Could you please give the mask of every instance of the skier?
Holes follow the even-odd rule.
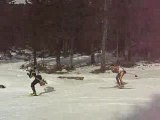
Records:
[[[128,83],[124,82],[123,81],[122,79],[123,77],[126,73],[127,72],[123,69],[125,68],[122,68],[119,64],[115,65],[112,64],[110,67],[110,68],[113,73],[117,73],[116,80],[119,88],[120,86],[120,88],[125,87],[123,86]]]
[[[36,75],[36,73],[32,73],[33,77],[35,77],[34,81],[31,83],[31,88],[33,92],[31,95],[36,96],[37,96],[35,88],[35,85],[38,83],[42,86],[48,83],[44,80],[43,80],[41,75]]]

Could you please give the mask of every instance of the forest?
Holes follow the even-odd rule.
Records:
[[[160,30],[157,26],[159,25],[160,15],[158,14],[151,14],[160,9],[156,5],[153,10],[149,2],[144,3],[144,0],[98,0],[100,1],[94,0],[26,0],[24,4],[15,4],[13,0],[0,0],[0,6],[1,10],[0,13],[0,52],[6,53],[13,47],[17,49],[28,49],[32,50],[33,54],[34,65],[38,64],[37,63],[37,56],[45,57],[46,55],[55,56],[57,64],[57,69],[61,69],[61,65],[60,56],[70,56],[71,67],[73,67],[72,62],[72,58],[74,54],[78,54],[87,55],[91,56],[91,64],[95,64],[95,60],[94,57],[95,53],[101,53],[102,57],[101,67],[102,71],[105,69],[105,53],[108,52],[113,54],[116,58],[123,57],[125,61],[133,61],[135,57],[145,60],[149,60],[154,59],[159,57],[160,50],[159,49],[159,36],[158,34]]]

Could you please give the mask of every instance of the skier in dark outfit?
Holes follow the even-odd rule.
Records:
[[[31,95],[36,96],[37,96],[35,88],[35,86],[38,82],[40,85],[41,86],[42,86],[48,83],[43,79],[42,80],[42,76],[40,75],[36,75],[36,73],[32,73],[32,76],[36,78],[34,80],[31,84],[31,88],[33,92]]]
[[[41,84],[42,78],[42,76],[41,75],[37,75],[34,73],[32,73],[33,77],[35,77],[34,81],[31,83],[31,86],[33,93],[32,95],[36,96],[37,94],[36,93],[35,86],[38,82],[41,86],[42,82]]]

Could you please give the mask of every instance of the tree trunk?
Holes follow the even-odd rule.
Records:
[[[102,45],[102,51],[101,64],[101,71],[104,72],[105,70],[105,53],[106,47],[105,49],[106,44],[107,32],[107,17],[106,13],[107,9],[107,0],[103,1],[105,2],[104,5],[104,28],[103,32]]]
[[[56,54],[56,68],[57,70],[61,70],[62,68],[61,69],[60,56],[60,51],[58,50]]]
[[[71,49],[70,54],[70,68],[73,68],[73,51]]]
[[[128,61],[131,61],[131,58],[132,54],[130,49],[128,52]]]
[[[91,47],[91,64],[94,65],[95,63],[95,57],[94,50],[94,46],[92,42]]]
[[[94,65],[95,63],[95,55],[93,51],[91,54],[91,64]]]
[[[37,66],[37,52],[35,48],[33,51],[34,64],[34,66]]]
[[[119,43],[118,32],[116,37],[117,41],[117,53],[116,58],[117,56],[117,61],[119,61]]]
[[[73,40],[72,38],[71,42],[70,55],[70,67],[72,70],[73,66]]]
[[[42,66],[44,67],[45,66],[44,59],[45,50],[43,50],[42,53]]]

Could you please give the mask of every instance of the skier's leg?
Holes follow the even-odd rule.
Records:
[[[29,72],[29,76],[31,79],[32,75],[32,70],[30,70]]]
[[[122,79],[125,73],[124,72],[120,72],[120,81],[122,85],[126,84],[127,83],[123,82],[123,79]]]
[[[118,73],[116,77],[117,84],[120,86],[121,85],[120,80],[120,76],[119,78],[120,74]]]
[[[36,95],[35,85],[40,81],[34,80],[31,84],[31,88],[33,92],[33,95]]]

